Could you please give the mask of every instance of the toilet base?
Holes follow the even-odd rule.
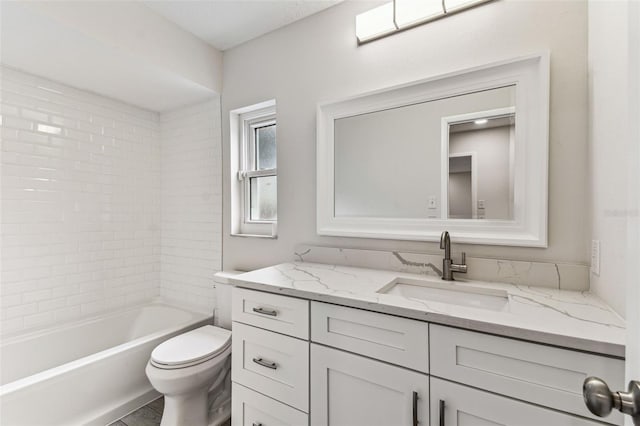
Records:
[[[162,417],[160,426],[182,426],[186,425],[195,426],[208,426],[207,389],[200,388],[188,394],[177,395],[173,396],[165,395],[164,400],[164,411]]]

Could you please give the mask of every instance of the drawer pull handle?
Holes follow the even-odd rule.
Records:
[[[253,362],[262,366],[268,368],[275,370],[277,369],[277,365],[275,362],[271,362],[267,361],[260,357],[258,358],[253,358]]]
[[[445,401],[443,400],[439,400],[439,426],[445,426]]]
[[[418,401],[418,393],[415,391],[413,391],[412,408],[412,425],[414,426],[418,426],[419,421],[418,420],[418,409],[417,405]]]
[[[270,316],[276,317],[278,313],[277,312],[276,310],[271,310],[260,307],[254,307],[252,310],[257,313]]]
[[[256,422],[254,422],[253,421],[252,426],[263,426],[262,423]]]

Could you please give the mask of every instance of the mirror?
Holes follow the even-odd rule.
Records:
[[[547,185],[548,137],[549,55],[545,53],[482,66],[349,98],[341,101],[324,103],[318,106],[317,229],[319,234],[360,237],[437,241],[442,230],[448,229],[458,242],[545,247],[547,243]]]
[[[334,147],[335,217],[347,217],[494,219],[512,219],[513,205],[513,149],[515,134],[515,85],[503,87],[383,110],[334,120]],[[449,162],[443,165],[443,158]]]

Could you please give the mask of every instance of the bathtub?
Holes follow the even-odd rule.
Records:
[[[154,347],[168,338],[187,330],[213,322],[210,316],[161,303],[154,303],[120,312],[86,320],[61,327],[8,339],[0,347],[0,422],[3,426],[62,425],[105,425],[158,397],[145,375],[145,366]]]

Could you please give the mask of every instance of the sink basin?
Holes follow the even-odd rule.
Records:
[[[508,303],[508,294],[505,290],[477,287],[454,282],[421,280],[417,279],[403,278],[398,278],[376,292],[381,294],[398,295],[410,299],[416,299],[428,302],[437,302],[498,311],[505,309],[504,308]]]

